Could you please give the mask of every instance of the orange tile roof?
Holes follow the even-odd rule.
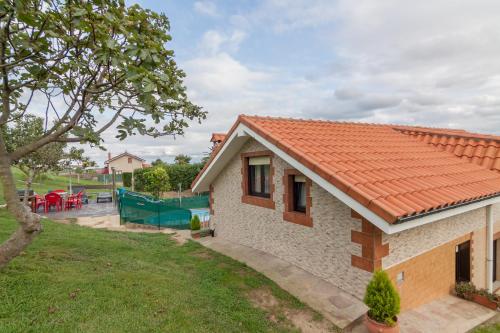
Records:
[[[456,156],[476,164],[495,171],[500,172],[500,136],[486,135],[479,134],[462,131],[441,130],[401,128],[401,132],[410,135],[420,141],[435,146],[441,151],[450,152]]]
[[[239,117],[227,137],[232,133],[239,123],[242,123],[366,207],[389,223],[399,222],[403,219],[436,210],[493,196],[500,195],[500,173],[494,172],[431,144],[427,144],[411,131],[433,131],[438,135],[454,134],[459,135],[472,134],[461,130],[430,129],[422,127],[398,126],[355,123],[247,116],[243,115]],[[211,160],[226,142],[224,141],[212,155]],[[210,161],[200,173],[194,183],[200,178]]]

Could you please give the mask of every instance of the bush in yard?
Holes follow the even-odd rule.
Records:
[[[199,230],[201,229],[201,225],[200,220],[198,215],[194,215],[191,220],[190,227],[191,225],[191,230]]]
[[[163,193],[170,190],[169,176],[166,170],[160,167],[156,167],[152,168],[148,168],[144,175],[144,190],[149,193],[157,199],[159,199]]]
[[[472,282],[460,282],[455,285],[455,292],[457,296],[465,299],[469,299],[473,293],[474,294],[476,292],[476,288]]]
[[[123,186],[127,187],[131,187],[132,185],[132,173],[128,172],[124,172],[123,174],[122,172],[122,178]]]
[[[145,177],[145,173],[151,168],[144,168],[142,169],[135,169],[134,172],[134,190],[137,191],[145,191],[145,184],[146,182]]]
[[[169,175],[171,188],[173,190],[178,190],[180,182],[182,190],[189,189],[193,181],[204,165],[200,163],[192,164],[185,164],[174,164],[166,165],[165,167]]]
[[[374,273],[372,278],[367,286],[364,298],[364,303],[369,307],[368,316],[377,322],[392,326],[396,324],[395,319],[400,311],[400,299],[399,295],[385,271],[379,270]]]

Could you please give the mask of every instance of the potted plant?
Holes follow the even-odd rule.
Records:
[[[200,238],[201,236],[200,232],[201,226],[200,220],[198,215],[194,215],[191,220],[190,224],[191,230],[191,234],[192,238]]]
[[[365,316],[365,326],[370,333],[399,333],[399,325],[397,317],[400,311],[400,298],[390,279],[385,271],[379,270],[374,273],[372,278],[367,286],[364,301],[364,303],[370,308]]]
[[[485,289],[478,289],[470,282],[460,282],[455,285],[455,292],[457,296],[484,306],[489,308],[493,310],[496,310],[500,301],[496,295],[489,292]]]
[[[497,303],[498,301],[496,295],[493,294],[489,292],[485,289],[478,289],[472,296],[472,301],[489,308],[493,310],[497,310]]]
[[[473,294],[476,293],[476,287],[470,282],[460,282],[455,285],[455,294],[459,297],[468,300],[472,300]]]

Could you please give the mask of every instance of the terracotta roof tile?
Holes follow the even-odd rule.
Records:
[[[461,130],[436,129],[421,127],[384,125],[247,116],[241,116],[228,135],[236,128],[239,123],[244,124],[329,182],[390,223],[396,222],[407,217],[433,211],[433,210],[500,194],[500,168],[500,137],[471,133]]]

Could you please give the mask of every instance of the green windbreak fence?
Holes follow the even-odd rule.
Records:
[[[190,210],[194,208],[197,215],[208,215],[208,196],[201,196],[178,199],[155,200],[154,198],[138,193],[121,190],[119,190],[119,210],[121,223],[128,222],[162,227],[182,229],[189,229],[191,217],[194,213]]]

